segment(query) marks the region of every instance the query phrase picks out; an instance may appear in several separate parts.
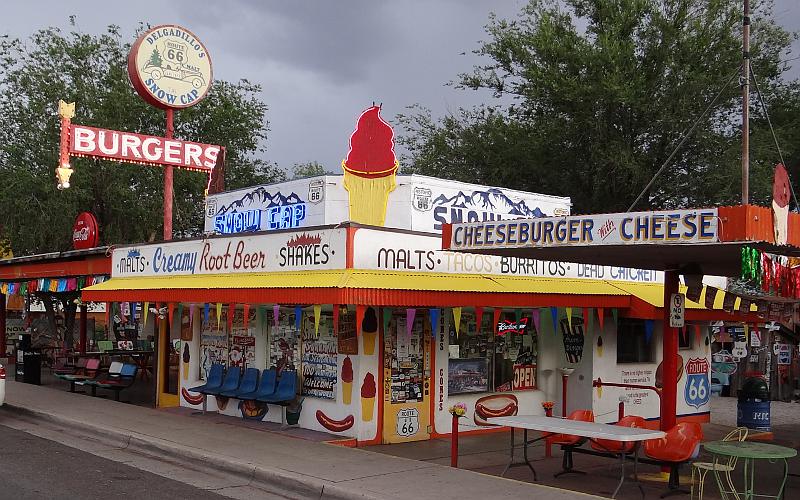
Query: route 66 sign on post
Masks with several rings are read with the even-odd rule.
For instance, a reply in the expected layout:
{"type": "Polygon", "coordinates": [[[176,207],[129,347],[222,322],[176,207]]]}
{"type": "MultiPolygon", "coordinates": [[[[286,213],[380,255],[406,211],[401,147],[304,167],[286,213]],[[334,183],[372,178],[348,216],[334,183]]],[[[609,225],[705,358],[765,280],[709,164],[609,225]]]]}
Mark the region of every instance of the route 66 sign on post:
{"type": "Polygon", "coordinates": [[[415,408],[400,409],[397,415],[396,426],[396,432],[398,436],[407,437],[412,436],[418,432],[420,427],[419,420],[419,411],[415,408]]]}
{"type": "Polygon", "coordinates": [[[685,296],[680,293],[673,293],[670,298],[670,327],[675,328],[682,328],[685,324],[685,296]]]}
{"type": "Polygon", "coordinates": [[[687,376],[684,394],[687,405],[697,408],[708,403],[710,394],[709,373],[709,362],[704,358],[691,358],[686,362],[685,372],[687,376]]]}

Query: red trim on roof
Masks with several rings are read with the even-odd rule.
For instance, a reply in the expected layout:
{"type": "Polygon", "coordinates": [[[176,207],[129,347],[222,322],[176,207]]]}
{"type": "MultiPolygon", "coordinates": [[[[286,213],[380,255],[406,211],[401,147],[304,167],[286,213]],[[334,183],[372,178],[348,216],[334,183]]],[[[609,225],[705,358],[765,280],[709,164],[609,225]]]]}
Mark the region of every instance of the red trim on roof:
{"type": "Polygon", "coordinates": [[[30,280],[34,279],[92,275],[111,275],[111,257],[104,255],[95,255],[80,258],[56,259],[42,261],[4,265],[0,266],[0,280],[6,281],[23,280],[30,280]]]}

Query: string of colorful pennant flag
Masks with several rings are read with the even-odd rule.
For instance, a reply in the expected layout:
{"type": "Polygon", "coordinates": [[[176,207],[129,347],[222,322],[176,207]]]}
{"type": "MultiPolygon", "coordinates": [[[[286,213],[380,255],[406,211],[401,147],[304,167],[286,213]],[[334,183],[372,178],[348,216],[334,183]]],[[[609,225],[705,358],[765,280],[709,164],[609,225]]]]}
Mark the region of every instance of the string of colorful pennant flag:
{"type": "Polygon", "coordinates": [[[69,278],[43,278],[27,281],[2,282],[0,285],[0,292],[6,295],[26,295],[30,293],[43,292],[49,292],[53,293],[79,291],[86,287],[105,282],[109,277],[105,275],[71,277],[69,278]]]}

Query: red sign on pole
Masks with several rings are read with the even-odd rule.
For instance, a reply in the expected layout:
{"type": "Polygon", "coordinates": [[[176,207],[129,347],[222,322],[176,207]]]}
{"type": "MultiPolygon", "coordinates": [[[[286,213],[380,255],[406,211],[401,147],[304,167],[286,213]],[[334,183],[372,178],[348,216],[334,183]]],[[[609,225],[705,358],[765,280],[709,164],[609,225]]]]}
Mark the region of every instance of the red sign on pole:
{"type": "Polygon", "coordinates": [[[72,237],[73,241],[73,247],[77,250],[93,248],[98,246],[99,234],[97,221],[93,214],[89,212],[82,212],[77,217],[74,224],[72,237]]]}
{"type": "Polygon", "coordinates": [[[80,125],[70,124],[69,131],[69,154],[76,156],[89,156],[142,164],[168,166],[210,173],[216,165],[221,146],[204,144],[126,132],[102,129],[80,125]]]}

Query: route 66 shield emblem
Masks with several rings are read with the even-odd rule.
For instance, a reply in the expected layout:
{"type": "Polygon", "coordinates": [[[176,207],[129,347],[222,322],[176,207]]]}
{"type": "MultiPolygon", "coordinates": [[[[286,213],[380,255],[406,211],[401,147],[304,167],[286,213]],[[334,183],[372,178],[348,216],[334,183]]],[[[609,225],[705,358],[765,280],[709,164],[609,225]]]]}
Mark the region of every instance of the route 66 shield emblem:
{"type": "Polygon", "coordinates": [[[687,361],[685,371],[687,375],[684,394],[687,405],[697,408],[709,402],[710,393],[709,370],[708,361],[704,358],[691,358],[687,361]]]}

